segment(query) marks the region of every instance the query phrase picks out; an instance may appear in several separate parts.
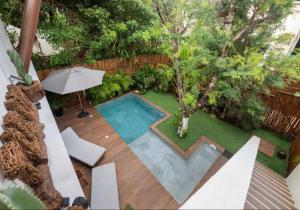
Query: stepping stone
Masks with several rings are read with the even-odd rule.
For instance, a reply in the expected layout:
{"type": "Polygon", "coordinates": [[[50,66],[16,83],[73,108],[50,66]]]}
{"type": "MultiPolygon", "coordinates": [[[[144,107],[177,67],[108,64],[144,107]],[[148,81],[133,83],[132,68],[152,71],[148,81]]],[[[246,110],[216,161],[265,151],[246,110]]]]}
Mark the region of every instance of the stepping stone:
{"type": "Polygon", "coordinates": [[[269,141],[264,139],[261,139],[260,143],[259,148],[258,150],[269,157],[273,157],[274,154],[276,150],[276,145],[275,145],[269,141]]]}

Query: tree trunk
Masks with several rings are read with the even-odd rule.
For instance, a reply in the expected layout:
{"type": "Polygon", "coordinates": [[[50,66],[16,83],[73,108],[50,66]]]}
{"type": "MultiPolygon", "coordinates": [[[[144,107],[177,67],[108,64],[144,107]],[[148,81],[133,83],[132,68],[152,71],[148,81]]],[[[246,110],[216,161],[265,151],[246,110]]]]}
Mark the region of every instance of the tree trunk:
{"type": "Polygon", "coordinates": [[[221,115],[221,119],[224,119],[227,113],[227,111],[231,103],[231,100],[229,100],[227,101],[226,99],[225,106],[221,115]]]}
{"type": "MultiPolygon", "coordinates": [[[[231,32],[232,30],[233,23],[235,14],[235,6],[234,1],[231,1],[228,13],[224,19],[224,26],[226,31],[231,32]]],[[[217,76],[215,75],[214,74],[210,82],[203,95],[198,102],[198,108],[201,108],[206,104],[207,98],[209,94],[214,88],[218,80],[217,76]]],[[[222,50],[221,58],[226,58],[228,54],[228,50],[229,46],[228,43],[222,50]]]]}
{"type": "Polygon", "coordinates": [[[201,108],[206,104],[207,98],[209,94],[214,88],[216,84],[218,79],[217,76],[214,75],[211,80],[203,95],[198,102],[198,105],[197,103],[198,108],[201,108]]]}
{"type": "Polygon", "coordinates": [[[181,138],[185,136],[183,135],[187,132],[188,128],[189,117],[183,117],[182,120],[182,125],[179,127],[178,132],[179,137],[181,137],[181,138]]]}

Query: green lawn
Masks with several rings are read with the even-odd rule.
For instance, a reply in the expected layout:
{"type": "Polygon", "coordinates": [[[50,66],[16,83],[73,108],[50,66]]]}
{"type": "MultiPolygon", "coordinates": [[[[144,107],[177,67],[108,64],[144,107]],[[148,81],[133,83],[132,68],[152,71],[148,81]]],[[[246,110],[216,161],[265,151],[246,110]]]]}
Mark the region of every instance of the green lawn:
{"type": "MultiPolygon", "coordinates": [[[[216,118],[212,115],[201,111],[198,111],[190,118],[188,135],[184,138],[179,138],[176,134],[176,128],[173,124],[173,118],[170,118],[158,125],[158,129],[162,132],[183,149],[186,150],[191,146],[202,136],[206,136],[221,145],[228,150],[234,153],[246,143],[247,141],[253,134],[266,139],[277,145],[277,149],[282,149],[289,153],[290,144],[288,140],[280,136],[265,129],[258,129],[251,131],[244,130],[216,118]]],[[[175,98],[168,94],[149,91],[143,96],[172,114],[175,114],[178,110],[178,104],[175,98]]],[[[260,162],[282,175],[285,177],[288,163],[288,159],[284,160],[280,160],[275,154],[273,158],[271,158],[259,152],[257,158],[260,162]]]]}

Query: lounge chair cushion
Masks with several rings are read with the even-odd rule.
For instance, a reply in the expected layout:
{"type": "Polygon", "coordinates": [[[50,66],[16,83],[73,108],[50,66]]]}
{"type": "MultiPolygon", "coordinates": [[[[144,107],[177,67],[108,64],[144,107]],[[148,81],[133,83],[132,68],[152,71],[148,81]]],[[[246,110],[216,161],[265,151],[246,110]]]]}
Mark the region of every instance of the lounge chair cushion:
{"type": "Polygon", "coordinates": [[[82,139],[75,133],[73,129],[69,127],[69,128],[65,129],[61,134],[65,145],[69,155],[74,158],[92,167],[96,164],[98,160],[102,157],[106,149],[98,145],[91,143],[86,140],[82,139]]]}
{"type": "Polygon", "coordinates": [[[91,205],[91,209],[119,209],[119,202],[118,191],[116,174],[115,163],[109,163],[92,169],[92,174],[91,205]]]}

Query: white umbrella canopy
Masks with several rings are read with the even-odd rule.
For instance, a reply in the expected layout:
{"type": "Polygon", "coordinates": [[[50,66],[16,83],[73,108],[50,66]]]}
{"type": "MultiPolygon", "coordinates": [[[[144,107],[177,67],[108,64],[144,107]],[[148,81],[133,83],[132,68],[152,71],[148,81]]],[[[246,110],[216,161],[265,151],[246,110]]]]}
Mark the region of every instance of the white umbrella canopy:
{"type": "Polygon", "coordinates": [[[73,68],[69,68],[55,71],[49,74],[46,79],[42,81],[42,86],[43,86],[45,90],[56,93],[61,94],[66,94],[74,92],[82,91],[89,88],[103,84],[102,83],[102,81],[105,71],[93,70],[83,67],[75,67],[73,68]]]}
{"type": "MultiPolygon", "coordinates": [[[[46,79],[41,82],[45,90],[56,93],[61,94],[61,95],[76,92],[83,91],[89,88],[97,86],[102,84],[103,77],[105,72],[98,70],[93,70],[83,67],[72,67],[74,68],[69,68],[55,71],[49,74],[46,79]]],[[[89,113],[84,111],[83,105],[81,101],[80,94],[78,93],[79,101],[81,106],[82,112],[77,115],[81,118],[89,115],[89,113]]]]}

